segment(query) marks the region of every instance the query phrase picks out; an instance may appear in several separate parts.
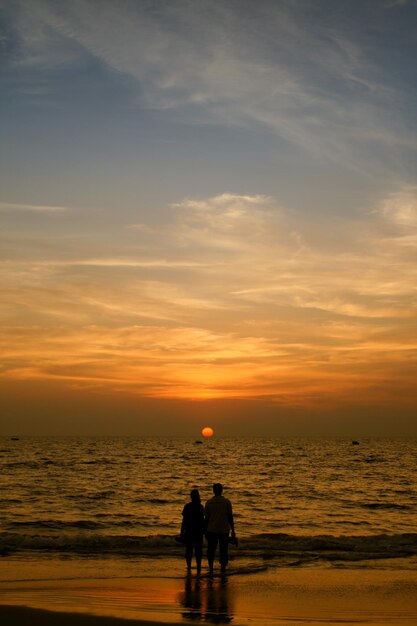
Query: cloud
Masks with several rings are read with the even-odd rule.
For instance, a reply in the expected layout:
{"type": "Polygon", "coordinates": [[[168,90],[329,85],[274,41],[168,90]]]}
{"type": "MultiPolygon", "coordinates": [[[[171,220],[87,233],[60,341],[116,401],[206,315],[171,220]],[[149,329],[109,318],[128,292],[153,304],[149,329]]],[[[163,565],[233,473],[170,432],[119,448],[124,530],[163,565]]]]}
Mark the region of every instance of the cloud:
{"type": "MultiPolygon", "coordinates": [[[[406,6],[404,5],[410,4],[410,0],[385,0],[385,4],[384,6],[389,9],[399,7],[406,6]]],[[[412,3],[416,0],[411,0],[412,3]]]]}
{"type": "Polygon", "coordinates": [[[174,204],[173,208],[178,212],[178,223],[177,237],[181,239],[183,245],[197,244],[200,248],[214,248],[217,253],[220,249],[234,251],[241,251],[249,248],[255,241],[260,245],[266,245],[270,239],[270,233],[279,218],[280,209],[272,198],[262,195],[241,195],[229,193],[225,193],[206,199],[187,199],[180,203],[174,204]]]}
{"type": "Polygon", "coordinates": [[[402,240],[410,236],[411,212],[417,194],[413,188],[397,189],[367,211],[359,222],[350,218],[331,223],[331,238],[324,227],[312,236],[310,225],[301,214],[289,210],[270,196],[226,193],[204,198],[187,198],[170,206],[168,222],[156,232],[124,229],[131,249],[131,256],[121,255],[127,241],[113,236],[112,256],[98,252],[109,250],[100,239],[91,241],[91,257],[78,257],[61,242],[48,259],[32,259],[31,247],[21,248],[20,258],[5,260],[0,268],[3,319],[2,346],[4,376],[14,378],[58,379],[72,383],[93,385],[97,392],[131,393],[163,398],[260,398],[290,406],[318,405],[323,397],[346,398],[354,392],[372,395],[378,384],[389,384],[402,369],[404,389],[412,383],[416,367],[415,321],[416,317],[415,290],[417,280],[414,256],[402,240]],[[139,245],[145,236],[146,248],[139,245]]]}
{"type": "Polygon", "coordinates": [[[19,211],[24,211],[46,213],[50,213],[63,212],[67,210],[67,208],[62,206],[56,206],[42,205],[22,203],[12,203],[0,201],[0,211],[10,212],[19,211]]]}
{"type": "Polygon", "coordinates": [[[408,187],[392,193],[383,201],[378,209],[383,218],[389,222],[398,226],[415,232],[417,228],[417,187],[408,187]]]}
{"type": "Polygon", "coordinates": [[[355,169],[360,158],[360,167],[369,169],[377,164],[393,167],[403,150],[415,153],[415,146],[402,126],[397,111],[401,110],[403,94],[386,81],[386,70],[372,60],[371,40],[360,31],[351,27],[348,17],[336,11],[334,15],[319,3],[230,3],[206,1],[191,6],[189,2],[161,3],[156,6],[134,2],[115,3],[111,0],[101,0],[99,12],[95,1],[77,0],[65,4],[41,0],[35,3],[20,2],[17,22],[26,59],[42,68],[55,63],[59,69],[67,55],[69,61],[80,50],[103,63],[106,67],[129,77],[139,86],[141,107],[164,110],[186,122],[254,127],[259,126],[314,154],[337,160],[355,169]]]}

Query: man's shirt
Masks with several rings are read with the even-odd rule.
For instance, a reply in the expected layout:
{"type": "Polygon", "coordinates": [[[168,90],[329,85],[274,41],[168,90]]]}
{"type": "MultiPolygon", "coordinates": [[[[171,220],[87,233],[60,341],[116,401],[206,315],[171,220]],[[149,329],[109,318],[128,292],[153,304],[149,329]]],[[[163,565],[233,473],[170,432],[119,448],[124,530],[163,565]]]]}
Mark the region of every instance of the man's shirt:
{"type": "Polygon", "coordinates": [[[222,496],[215,496],[208,500],[205,506],[206,527],[208,532],[215,533],[228,533],[230,525],[229,521],[232,516],[232,506],[230,500],[222,496]]]}

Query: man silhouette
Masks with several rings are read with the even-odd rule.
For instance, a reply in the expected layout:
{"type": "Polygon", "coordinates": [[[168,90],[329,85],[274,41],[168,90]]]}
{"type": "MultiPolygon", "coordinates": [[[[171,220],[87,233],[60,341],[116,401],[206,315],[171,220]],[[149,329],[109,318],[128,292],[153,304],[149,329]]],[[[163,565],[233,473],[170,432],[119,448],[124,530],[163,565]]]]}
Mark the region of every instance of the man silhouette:
{"type": "Polygon", "coordinates": [[[208,545],[207,550],[207,555],[210,574],[212,574],[214,561],[217,545],[219,545],[220,557],[219,559],[222,573],[225,572],[228,561],[229,530],[232,530],[232,538],[235,543],[236,541],[231,501],[222,495],[223,487],[221,483],[214,483],[213,488],[214,496],[208,500],[205,506],[205,513],[206,535],[208,545]]]}

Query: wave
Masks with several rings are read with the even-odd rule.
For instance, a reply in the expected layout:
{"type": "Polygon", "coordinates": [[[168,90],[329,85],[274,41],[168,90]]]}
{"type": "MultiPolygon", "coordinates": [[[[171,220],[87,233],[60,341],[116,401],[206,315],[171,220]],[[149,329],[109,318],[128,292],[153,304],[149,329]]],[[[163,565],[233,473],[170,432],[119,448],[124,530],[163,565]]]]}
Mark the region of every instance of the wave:
{"type": "Polygon", "coordinates": [[[363,508],[374,510],[378,509],[397,510],[413,510],[415,507],[412,505],[406,505],[394,503],[380,502],[372,502],[370,503],[360,503],[359,506],[363,508]]]}
{"type": "Polygon", "coordinates": [[[43,462],[31,461],[14,461],[12,462],[6,463],[4,466],[5,469],[13,469],[22,468],[37,469],[42,468],[44,464],[43,462]]]}
{"type": "Polygon", "coordinates": [[[171,500],[160,498],[137,498],[132,500],[135,503],[158,504],[171,504],[175,503],[171,500]]]}
{"type": "Polygon", "coordinates": [[[100,522],[96,522],[89,520],[76,520],[72,521],[50,520],[38,520],[34,521],[16,521],[9,524],[9,528],[14,528],[18,529],[22,528],[45,529],[57,530],[62,529],[83,529],[92,530],[102,528],[103,526],[100,522]]]}
{"type": "MultiPolygon", "coordinates": [[[[280,560],[287,562],[292,561],[293,565],[319,559],[326,561],[354,561],[412,557],[417,555],[417,533],[389,534],[358,536],[335,536],[329,535],[301,536],[279,533],[269,533],[240,538],[239,549],[231,548],[235,557],[256,558],[263,561],[280,560]]],[[[18,551],[37,551],[60,552],[100,556],[111,555],[160,557],[182,555],[183,548],[176,543],[174,535],[152,535],[144,536],[122,535],[107,535],[97,532],[82,533],[61,532],[57,535],[46,534],[27,534],[4,532],[0,536],[0,554],[8,554],[18,551]]]]}
{"type": "Polygon", "coordinates": [[[114,465],[118,463],[116,462],[118,461],[104,458],[102,459],[88,460],[80,461],[79,464],[82,465],[114,465]]]}
{"type": "Polygon", "coordinates": [[[117,492],[113,490],[109,490],[105,491],[100,491],[95,493],[87,494],[79,495],[81,494],[68,494],[64,495],[64,499],[77,500],[99,500],[113,497],[117,492]]]}
{"type": "Polygon", "coordinates": [[[99,514],[95,517],[108,517],[109,521],[77,520],[70,520],[66,521],[49,519],[45,520],[19,521],[10,522],[6,527],[9,530],[18,530],[28,528],[37,531],[47,529],[55,531],[66,530],[102,530],[112,528],[135,527],[153,527],[155,523],[136,520],[128,520],[124,519],[120,521],[115,520],[113,515],[99,514]]]}
{"type": "Polygon", "coordinates": [[[376,556],[406,556],[417,555],[417,533],[362,535],[343,536],[323,535],[302,536],[279,533],[274,534],[266,533],[247,538],[245,542],[250,550],[280,552],[308,552],[320,554],[331,553],[343,553],[355,555],[364,555],[368,558],[376,556]]]}

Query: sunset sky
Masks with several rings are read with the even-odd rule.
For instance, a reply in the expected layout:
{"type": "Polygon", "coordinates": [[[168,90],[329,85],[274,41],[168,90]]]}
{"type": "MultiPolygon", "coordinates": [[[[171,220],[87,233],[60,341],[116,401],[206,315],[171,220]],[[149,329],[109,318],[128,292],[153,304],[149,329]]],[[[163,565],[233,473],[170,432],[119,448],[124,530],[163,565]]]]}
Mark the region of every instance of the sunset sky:
{"type": "Polygon", "coordinates": [[[0,188],[1,268],[0,270],[2,434],[194,434],[208,424],[220,435],[417,435],[417,284],[416,257],[417,235],[417,1],[411,0],[146,0],[4,0],[0,2],[1,181],[0,188]]]}

